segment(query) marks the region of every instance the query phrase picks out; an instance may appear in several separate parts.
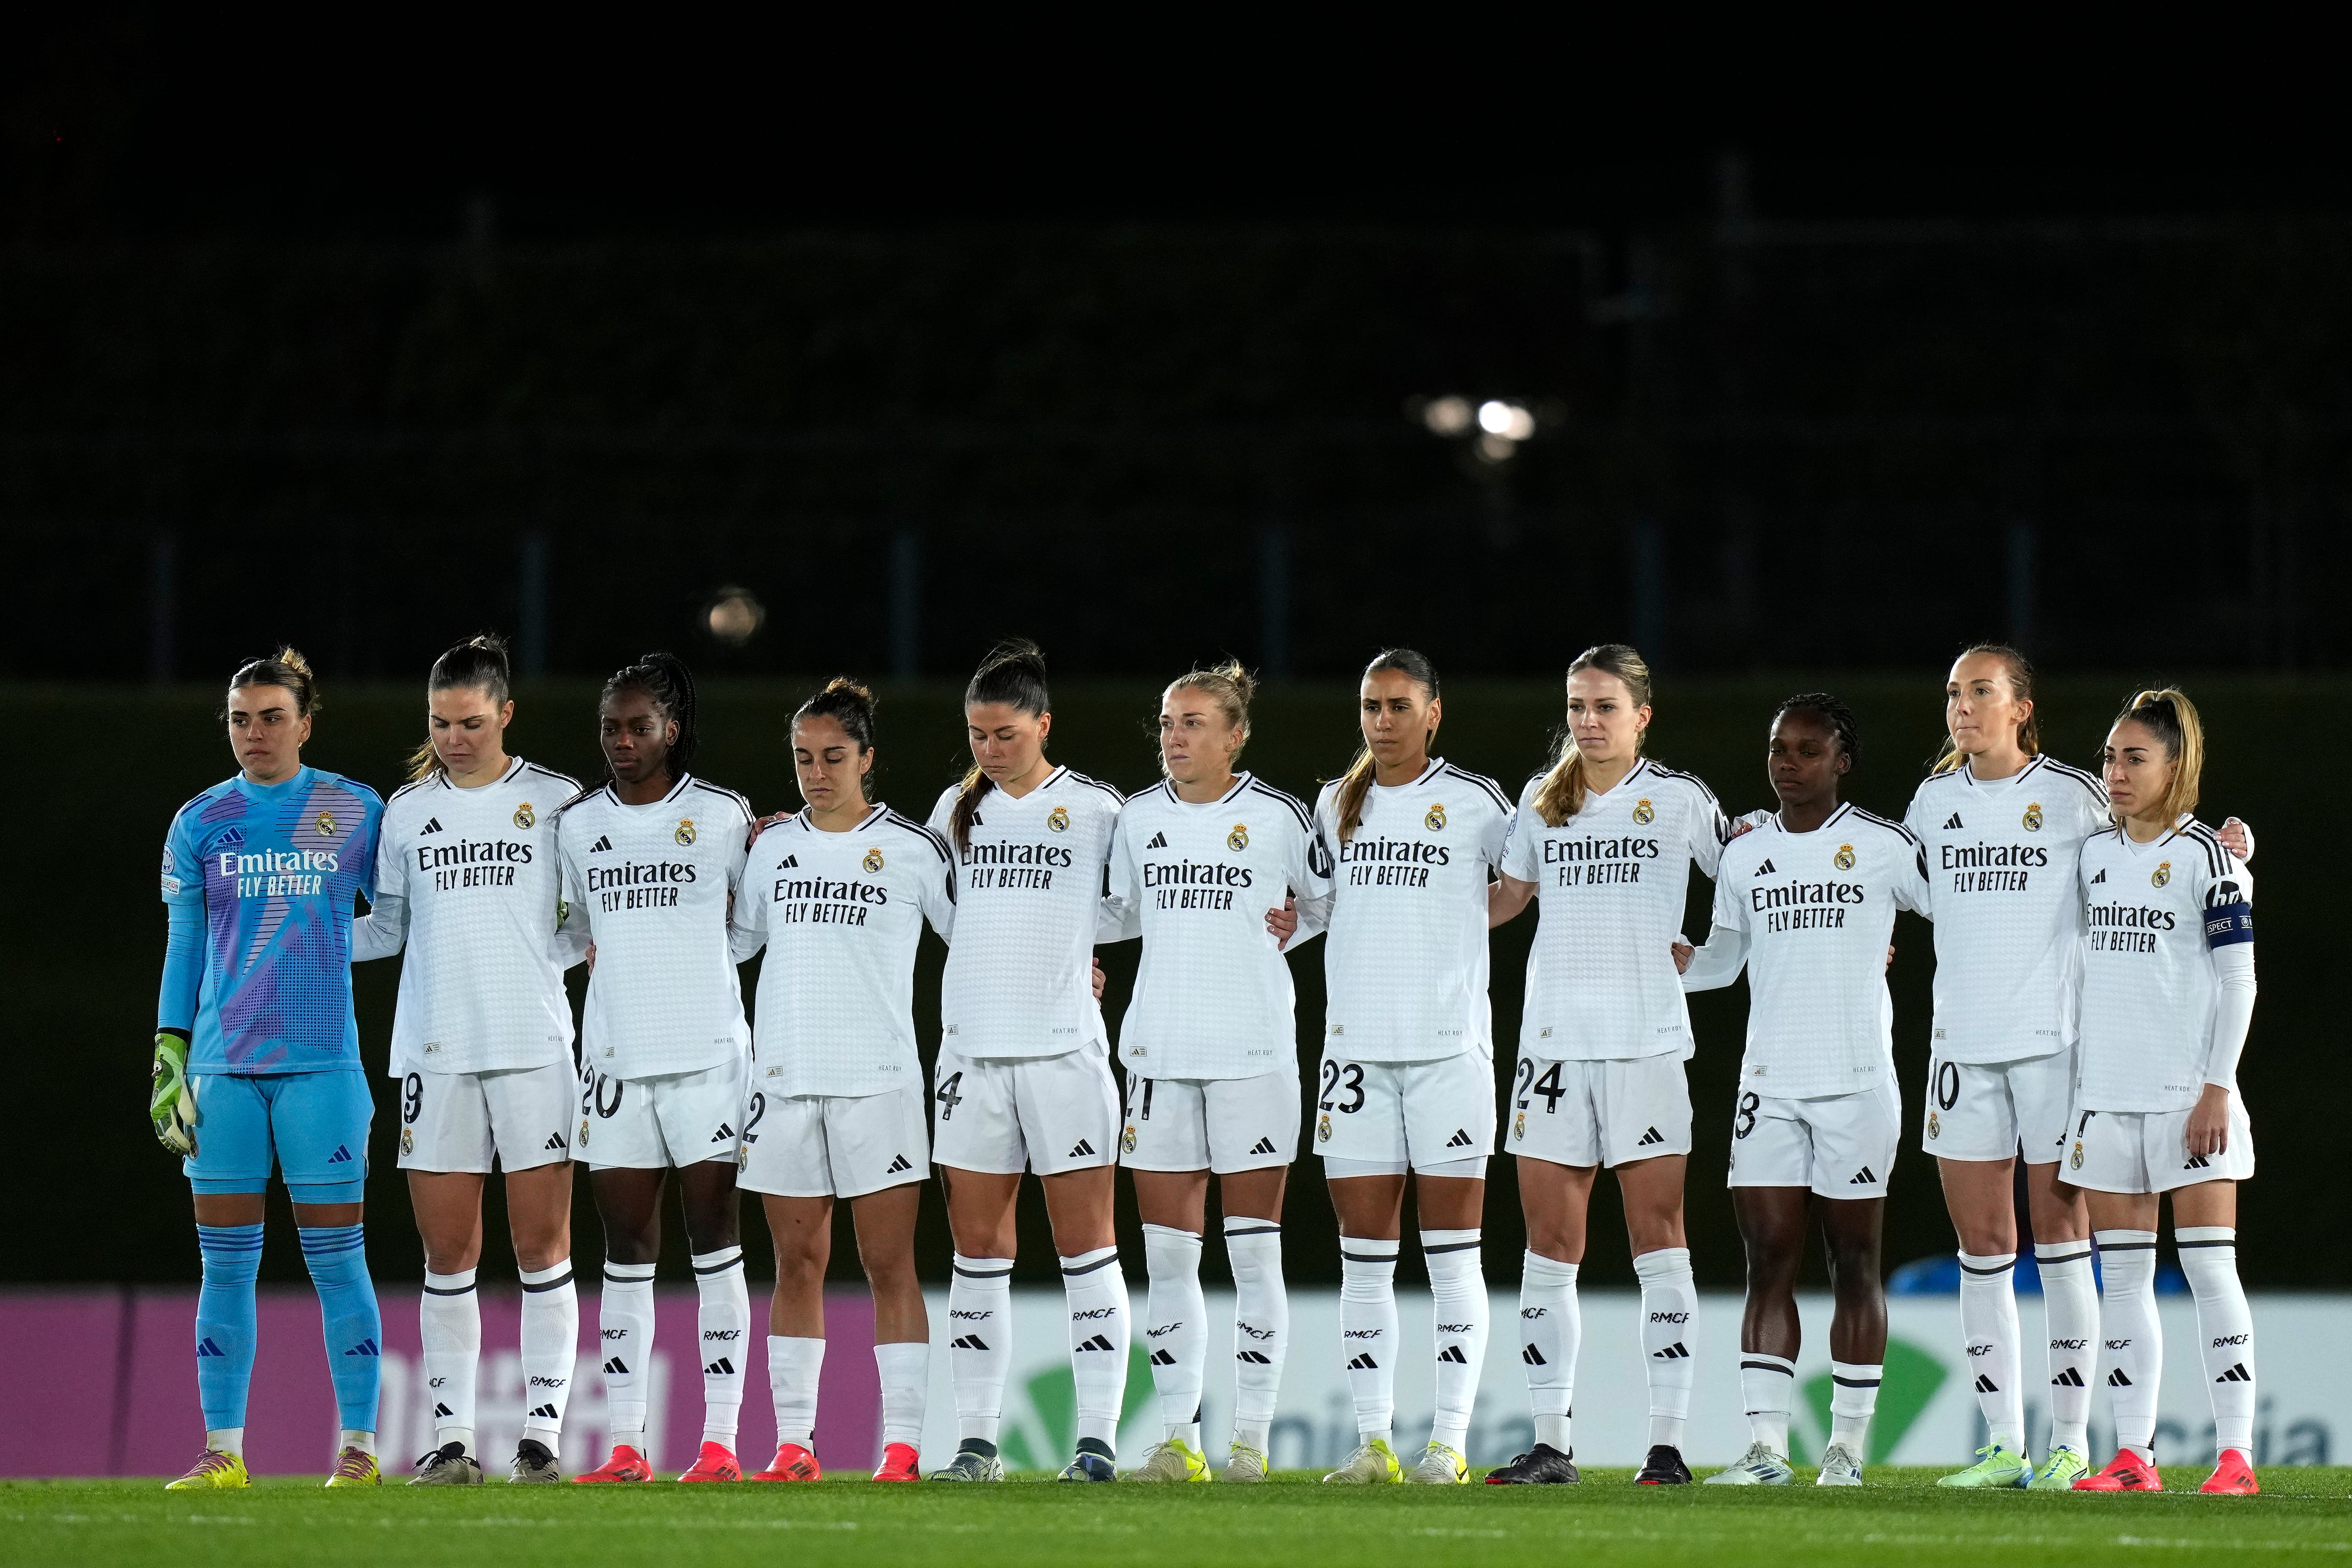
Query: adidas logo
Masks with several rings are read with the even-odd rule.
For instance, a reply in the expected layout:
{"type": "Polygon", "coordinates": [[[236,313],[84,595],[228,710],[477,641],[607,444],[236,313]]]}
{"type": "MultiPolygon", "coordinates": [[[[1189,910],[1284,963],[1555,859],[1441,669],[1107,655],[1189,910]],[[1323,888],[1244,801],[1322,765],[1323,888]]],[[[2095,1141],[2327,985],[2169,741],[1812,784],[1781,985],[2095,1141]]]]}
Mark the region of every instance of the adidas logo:
{"type": "Polygon", "coordinates": [[[970,1334],[952,1339],[950,1348],[957,1349],[986,1352],[990,1347],[976,1334],[970,1334]]]}
{"type": "Polygon", "coordinates": [[[1450,1345],[1436,1356],[1438,1362],[1466,1365],[1467,1359],[1460,1344],[1450,1345]]]}
{"type": "Polygon", "coordinates": [[[1155,834],[1146,846],[1146,849],[1163,849],[1167,847],[1167,843],[1164,832],[1155,834]]]}
{"type": "Polygon", "coordinates": [[[226,1357],[226,1352],[221,1350],[211,1337],[207,1336],[201,1341],[195,1352],[199,1359],[206,1357],[226,1357]]]}
{"type": "Polygon", "coordinates": [[[1276,1146],[1270,1137],[1263,1137],[1248,1152],[1253,1155],[1260,1155],[1272,1154],[1277,1152],[1276,1146]]]}
{"type": "Polygon", "coordinates": [[[1991,1394],[2000,1392],[1998,1385],[1987,1375],[1980,1374],[1975,1381],[1975,1391],[1980,1394],[1991,1394]]]}
{"type": "Polygon", "coordinates": [[[1253,1350],[1244,1350],[1236,1352],[1236,1360],[1262,1365],[1272,1365],[1270,1358],[1263,1352],[1253,1350]]]}
{"type": "Polygon", "coordinates": [[[419,837],[434,834],[443,831],[442,826],[438,822],[436,817],[429,820],[419,831],[419,837]]]}
{"type": "Polygon", "coordinates": [[[612,848],[609,835],[601,836],[596,842],[591,847],[590,853],[595,853],[608,851],[612,848]]]}
{"type": "Polygon", "coordinates": [[[330,1158],[328,1163],[351,1163],[353,1158],[345,1145],[339,1144],[333,1154],[330,1158]]]}
{"type": "Polygon", "coordinates": [[[551,1421],[559,1419],[559,1414],[551,1403],[532,1409],[529,1412],[530,1418],[551,1421]]]}
{"type": "Polygon", "coordinates": [[[1157,1366],[1172,1366],[1176,1364],[1176,1358],[1165,1348],[1154,1350],[1149,1359],[1150,1364],[1157,1366]]]}
{"type": "Polygon", "coordinates": [[[1654,1125],[1646,1129],[1644,1133],[1637,1140],[1637,1147],[1662,1143],[1666,1141],[1654,1125]]]}
{"type": "Polygon", "coordinates": [[[436,1418],[447,1417],[453,1414],[452,1409],[444,1404],[436,1403],[433,1414],[436,1418]]]}
{"type": "Polygon", "coordinates": [[[565,1141],[561,1133],[553,1133],[542,1147],[546,1151],[562,1151],[567,1147],[565,1141]]]}
{"type": "Polygon", "coordinates": [[[215,844],[216,848],[242,847],[247,842],[240,827],[230,826],[215,844]]]}
{"type": "Polygon", "coordinates": [[[2106,879],[2106,871],[2103,868],[2091,879],[2094,885],[2104,883],[2106,879]]]}
{"type": "Polygon", "coordinates": [[[2250,1383],[2254,1380],[2242,1362],[2234,1364],[2223,1373],[2215,1378],[2215,1383],[2250,1383]]]}
{"type": "Polygon", "coordinates": [[[735,1373],[730,1358],[722,1357],[704,1366],[703,1371],[706,1375],[730,1376],[735,1373]]]}
{"type": "Polygon", "coordinates": [[[1465,1130],[1457,1128],[1454,1133],[1446,1141],[1444,1147],[1448,1148],[1467,1147],[1472,1146],[1473,1142],[1468,1136],[1465,1130]]]}
{"type": "Polygon", "coordinates": [[[601,1370],[605,1373],[612,1375],[627,1375],[630,1370],[618,1356],[606,1360],[601,1370]]]}
{"type": "Polygon", "coordinates": [[[1759,876],[1764,876],[1776,874],[1776,869],[1772,862],[1769,858],[1756,868],[1754,875],[1759,876]]]}
{"type": "Polygon", "coordinates": [[[797,868],[798,864],[796,854],[787,856],[783,861],[779,864],[778,869],[790,868],[797,868]]]}
{"type": "Polygon", "coordinates": [[[893,1174],[910,1170],[914,1167],[902,1153],[895,1156],[893,1160],[886,1171],[886,1174],[893,1174]]]}
{"type": "Polygon", "coordinates": [[[1112,1352],[1116,1347],[1104,1335],[1097,1333],[1093,1335],[1075,1347],[1075,1351],[1079,1352],[1112,1352]]]}
{"type": "Polygon", "coordinates": [[[2106,1384],[2109,1387],[2126,1387],[2133,1386],[2132,1381],[2124,1373],[2121,1368],[2111,1369],[2106,1384]]]}
{"type": "Polygon", "coordinates": [[[2182,1168],[2186,1170],[2203,1169],[2210,1167],[2209,1158],[2201,1155],[2192,1155],[2185,1163],[2182,1168]]]}
{"type": "Polygon", "coordinates": [[[1652,1353],[1652,1359],[1674,1360],[1678,1359],[1690,1359],[1690,1353],[1682,1342],[1676,1342],[1652,1353]]]}
{"type": "Polygon", "coordinates": [[[1360,1353],[1347,1363],[1349,1371],[1364,1370],[1378,1370],[1378,1363],[1368,1353],[1360,1353]]]}
{"type": "Polygon", "coordinates": [[[1963,830],[1963,825],[1960,816],[1955,812],[1944,825],[1944,830],[1948,831],[1963,830]]]}
{"type": "Polygon", "coordinates": [[[1849,1184],[1874,1184],[1877,1179],[1868,1167],[1864,1166],[1853,1176],[1850,1179],[1849,1184]]]}
{"type": "Polygon", "coordinates": [[[1522,1359],[1527,1365],[1537,1366],[1549,1364],[1547,1360],[1536,1346],[1530,1343],[1523,1347],[1522,1359]]]}
{"type": "Polygon", "coordinates": [[[366,1338],[354,1346],[349,1348],[342,1353],[347,1356],[374,1357],[380,1355],[380,1350],[375,1341],[372,1338],[366,1338]]]}
{"type": "Polygon", "coordinates": [[[1091,1157],[1096,1153],[1089,1141],[1081,1139],[1066,1158],[1091,1157]]]}
{"type": "Polygon", "coordinates": [[[710,1142],[722,1142],[737,1136],[730,1125],[722,1121],[710,1142]]]}
{"type": "Polygon", "coordinates": [[[2084,1387],[2084,1384],[2079,1369],[2073,1367],[2069,1367],[2051,1380],[2053,1386],[2084,1387]]]}

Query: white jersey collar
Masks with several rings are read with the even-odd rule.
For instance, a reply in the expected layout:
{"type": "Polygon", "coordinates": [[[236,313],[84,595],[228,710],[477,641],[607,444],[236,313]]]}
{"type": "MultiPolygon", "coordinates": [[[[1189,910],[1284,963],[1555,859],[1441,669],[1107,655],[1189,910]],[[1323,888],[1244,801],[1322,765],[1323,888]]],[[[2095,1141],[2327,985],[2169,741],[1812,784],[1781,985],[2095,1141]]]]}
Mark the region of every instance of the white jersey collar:
{"type": "Polygon", "coordinates": [[[1964,759],[1958,771],[1962,774],[1965,784],[1971,788],[1996,790],[2021,784],[2040,769],[2044,760],[2042,754],[2037,753],[2017,773],[2001,779],[1982,781],[1976,779],[1968,762],[1964,759]]]}
{"type": "Polygon", "coordinates": [[[1650,760],[1646,757],[1637,758],[1635,765],[1615,785],[1605,791],[1587,786],[1588,796],[1594,801],[1605,800],[1613,796],[1643,776],[1651,767],[1650,760]]]}
{"type": "Polygon", "coordinates": [[[1445,763],[1442,757],[1432,757],[1422,773],[1405,784],[1392,786],[1379,784],[1375,779],[1372,789],[1400,792],[1417,788],[1424,784],[1444,768],[1445,763]]]}
{"type": "Polygon", "coordinates": [[[1787,827],[1776,810],[1771,818],[1772,825],[1778,831],[1791,837],[1809,837],[1815,833],[1824,832],[1841,821],[1855,809],[1852,802],[1843,800],[1838,808],[1815,829],[1800,832],[1787,827]]]}
{"type": "Polygon", "coordinates": [[[865,831],[888,816],[888,809],[885,804],[877,802],[872,804],[866,816],[852,827],[838,835],[832,835],[814,827],[810,818],[812,815],[805,807],[793,817],[803,832],[829,837],[845,837],[865,831]]]}

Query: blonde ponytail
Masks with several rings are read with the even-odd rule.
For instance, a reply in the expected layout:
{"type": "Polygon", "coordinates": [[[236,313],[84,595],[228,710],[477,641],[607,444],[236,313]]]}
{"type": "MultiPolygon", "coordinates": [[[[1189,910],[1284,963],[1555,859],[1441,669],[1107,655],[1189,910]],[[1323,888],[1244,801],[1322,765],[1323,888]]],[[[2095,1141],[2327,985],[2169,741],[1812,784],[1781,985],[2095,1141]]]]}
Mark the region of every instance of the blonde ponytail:
{"type": "MultiPolygon", "coordinates": [[[[1559,751],[1543,779],[1532,805],[1546,825],[1556,828],[1581,811],[1587,788],[1584,761],[1571,730],[1563,731],[1559,751]]],[[[1567,679],[1590,668],[1615,676],[1624,684],[1636,708],[1649,706],[1652,695],[1651,669],[1638,651],[1627,645],[1605,644],[1588,648],[1568,666],[1567,679]]],[[[1645,733],[1636,737],[1637,753],[1645,733]]]]}
{"type": "Polygon", "coordinates": [[[2177,821],[2181,815],[2193,812],[2199,802],[2205,747],[2200,714],[2184,692],[2174,688],[2143,689],[2136,694],[2117,716],[2116,722],[2135,721],[2149,729],[2163,744],[2175,770],[2161,807],[2167,819],[2177,821]]]}

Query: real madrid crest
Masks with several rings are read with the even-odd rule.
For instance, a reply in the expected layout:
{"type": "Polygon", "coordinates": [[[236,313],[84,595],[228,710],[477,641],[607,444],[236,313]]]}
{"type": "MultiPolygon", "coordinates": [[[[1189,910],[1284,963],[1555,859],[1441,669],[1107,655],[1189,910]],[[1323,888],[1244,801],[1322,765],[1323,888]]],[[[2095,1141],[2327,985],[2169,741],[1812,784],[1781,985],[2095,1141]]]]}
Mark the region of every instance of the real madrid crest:
{"type": "Polygon", "coordinates": [[[1855,852],[1853,845],[1849,843],[1841,845],[1833,859],[1834,866],[1841,871],[1851,870],[1855,865],[1855,852]]]}
{"type": "Polygon", "coordinates": [[[1070,822],[1069,815],[1066,807],[1056,805],[1048,815],[1046,825],[1050,830],[1058,833],[1066,831],[1070,822]]]}
{"type": "Polygon", "coordinates": [[[1441,803],[1433,805],[1425,815],[1424,825],[1427,829],[1433,832],[1443,830],[1446,825],[1446,816],[1444,806],[1441,803]]]}
{"type": "Polygon", "coordinates": [[[1121,1140],[1121,1145],[1124,1152],[1132,1154],[1138,1144],[1138,1130],[1134,1124],[1129,1123],[1125,1126],[1121,1140]]]}
{"type": "Polygon", "coordinates": [[[1332,1139],[1333,1131],[1330,1115],[1327,1112],[1320,1115],[1318,1119],[1316,1135],[1318,1142],[1328,1142],[1332,1139]]]}
{"type": "Polygon", "coordinates": [[[1523,1110],[1516,1113],[1513,1130],[1514,1140],[1523,1140],[1525,1135],[1526,1114],[1523,1110]]]}
{"type": "Polygon", "coordinates": [[[1927,1136],[1931,1141],[1939,1138],[1939,1121],[1937,1113],[1931,1110],[1927,1117],[1926,1127],[1927,1136]]]}
{"type": "Polygon", "coordinates": [[[576,1141],[576,1148],[586,1149],[590,1140],[590,1123],[583,1116],[576,1141]]]}
{"type": "Polygon", "coordinates": [[[1229,834],[1226,841],[1229,850],[1238,853],[1246,849],[1249,840],[1246,824],[1235,824],[1229,834]]]}
{"type": "Polygon", "coordinates": [[[2170,864],[2168,860],[2160,863],[2151,875],[2151,886],[2160,889],[2166,887],[2170,880],[2170,864]]]}
{"type": "Polygon", "coordinates": [[[518,829],[528,830],[535,826],[535,814],[531,803],[526,801],[518,805],[512,818],[513,824],[518,829]]]}
{"type": "Polygon", "coordinates": [[[2084,1158],[2084,1143],[2079,1140],[2074,1142],[2069,1159],[2070,1168],[2078,1170],[2082,1168],[2084,1158]]]}
{"type": "Polygon", "coordinates": [[[885,863],[884,856],[878,846],[867,849],[863,858],[862,862],[863,868],[868,873],[877,873],[883,869],[885,863]]]}
{"type": "Polygon", "coordinates": [[[2022,826],[2026,830],[2039,832],[2044,825],[2041,805],[2037,802],[2029,804],[2021,818],[2022,826]]]}
{"type": "Polygon", "coordinates": [[[322,811],[317,816],[314,824],[316,830],[320,836],[331,837],[337,833],[336,820],[331,812],[322,811]]]}
{"type": "Polygon", "coordinates": [[[688,817],[680,820],[674,833],[674,841],[681,847],[691,847],[697,840],[697,832],[693,821],[688,817]]]}
{"type": "Polygon", "coordinates": [[[1654,822],[1655,814],[1653,803],[1648,797],[1638,800],[1632,813],[1632,818],[1637,825],[1647,826],[1654,822]]]}
{"type": "Polygon", "coordinates": [[[404,1157],[414,1156],[414,1144],[413,1127],[403,1126],[400,1134],[400,1152],[404,1157]]]}

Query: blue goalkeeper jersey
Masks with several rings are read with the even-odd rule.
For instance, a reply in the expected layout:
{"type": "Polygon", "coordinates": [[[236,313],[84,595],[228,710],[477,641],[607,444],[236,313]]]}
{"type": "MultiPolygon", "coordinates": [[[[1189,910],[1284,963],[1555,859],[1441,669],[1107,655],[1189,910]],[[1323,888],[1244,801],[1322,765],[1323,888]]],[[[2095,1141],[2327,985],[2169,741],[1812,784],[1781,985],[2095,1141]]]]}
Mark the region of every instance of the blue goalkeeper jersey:
{"type": "Polygon", "coordinates": [[[281,784],[257,786],[238,774],[183,805],[171,826],[163,857],[161,887],[173,926],[159,1007],[158,1027],[190,1031],[190,1072],[247,1074],[358,1069],[360,1065],[349,962],[356,897],[373,898],[377,839],[383,805],[373,789],[307,765],[281,784]]]}

